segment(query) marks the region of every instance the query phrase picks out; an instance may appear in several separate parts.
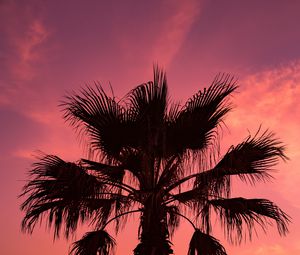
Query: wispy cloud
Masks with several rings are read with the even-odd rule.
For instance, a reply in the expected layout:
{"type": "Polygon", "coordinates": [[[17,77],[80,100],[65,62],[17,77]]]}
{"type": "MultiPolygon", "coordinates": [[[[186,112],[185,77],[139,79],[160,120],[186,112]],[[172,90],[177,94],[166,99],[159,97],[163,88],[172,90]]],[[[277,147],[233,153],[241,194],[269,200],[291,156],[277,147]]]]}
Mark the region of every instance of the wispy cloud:
{"type": "Polygon", "coordinates": [[[153,59],[158,61],[166,66],[170,63],[176,54],[180,49],[193,24],[196,20],[201,10],[201,6],[200,1],[191,0],[189,1],[167,1],[170,5],[172,2],[172,7],[174,10],[171,15],[167,18],[163,24],[161,24],[161,29],[154,43],[153,51],[152,55],[153,59]]]}
{"type": "Polygon", "coordinates": [[[19,3],[16,1],[5,1],[1,3],[0,14],[1,18],[0,27],[3,36],[0,69],[1,67],[1,75],[0,86],[2,91],[0,100],[0,104],[4,104],[9,105],[14,104],[19,101],[20,96],[24,96],[24,92],[28,91],[30,83],[40,71],[39,66],[46,57],[45,50],[45,44],[50,36],[50,33],[46,27],[39,12],[30,7],[31,1],[19,3]]]}
{"type": "Polygon", "coordinates": [[[246,127],[253,130],[261,124],[264,127],[275,131],[288,145],[288,149],[289,157],[293,159],[299,156],[300,150],[299,146],[296,141],[300,139],[299,129],[300,123],[298,116],[300,116],[300,105],[299,101],[300,95],[300,62],[293,62],[291,64],[274,69],[268,70],[246,77],[240,81],[241,86],[240,91],[236,96],[234,101],[237,106],[233,113],[230,116],[229,124],[231,129],[242,132],[246,132],[246,127]]]}
{"type": "Polygon", "coordinates": [[[284,255],[288,253],[286,251],[282,246],[278,245],[274,245],[270,246],[263,246],[256,249],[252,254],[259,255],[271,254],[276,255],[284,255]]]}
{"type": "MultiPolygon", "coordinates": [[[[149,8],[147,13],[143,14],[143,9],[141,5],[137,5],[137,15],[133,17],[129,24],[130,26],[118,23],[117,27],[113,26],[116,39],[121,50],[121,60],[126,61],[126,65],[131,65],[127,72],[133,69],[135,73],[129,76],[140,75],[144,77],[151,74],[150,66],[155,62],[164,67],[167,68],[181,49],[193,25],[198,19],[202,9],[202,1],[194,0],[188,0],[184,1],[176,0],[167,0],[165,1],[155,1],[149,8]]],[[[123,18],[127,18],[134,13],[127,10],[127,14],[123,16],[120,14],[123,18]]]]}
{"type": "Polygon", "coordinates": [[[299,254],[300,251],[299,246],[298,244],[294,242],[290,242],[290,245],[288,246],[289,247],[278,244],[266,245],[262,245],[251,249],[247,249],[240,253],[242,255],[264,255],[268,254],[277,255],[299,254]]]}
{"type": "Polygon", "coordinates": [[[285,163],[281,163],[275,168],[281,171],[274,173],[277,179],[269,189],[283,197],[290,202],[291,206],[300,208],[300,200],[298,199],[300,195],[299,186],[300,179],[298,170],[300,162],[300,149],[298,141],[300,140],[300,122],[299,118],[300,114],[300,62],[296,61],[284,66],[281,66],[250,75],[240,80],[241,87],[233,100],[236,105],[236,107],[229,117],[226,122],[231,133],[226,139],[227,144],[233,144],[239,142],[238,137],[245,137],[250,133],[255,134],[261,124],[263,130],[268,129],[275,132],[276,136],[287,146],[286,154],[291,159],[285,163]]]}
{"type": "Polygon", "coordinates": [[[15,35],[15,36],[11,38],[14,46],[17,51],[19,61],[17,65],[11,66],[12,70],[20,79],[29,80],[33,78],[36,72],[34,68],[34,64],[38,63],[42,59],[43,55],[41,48],[44,42],[45,43],[49,36],[49,33],[45,27],[41,20],[33,19],[29,24],[23,36],[19,36],[15,35]]]}
{"type": "Polygon", "coordinates": [[[11,72],[11,75],[17,75],[16,79],[26,80],[32,78],[34,75],[33,64],[39,61],[44,53],[41,46],[48,39],[50,34],[44,25],[41,17],[26,5],[17,4],[15,1],[7,1],[2,5],[1,12],[2,20],[4,21],[1,26],[1,30],[3,31],[5,40],[4,57],[4,63],[11,72]]]}

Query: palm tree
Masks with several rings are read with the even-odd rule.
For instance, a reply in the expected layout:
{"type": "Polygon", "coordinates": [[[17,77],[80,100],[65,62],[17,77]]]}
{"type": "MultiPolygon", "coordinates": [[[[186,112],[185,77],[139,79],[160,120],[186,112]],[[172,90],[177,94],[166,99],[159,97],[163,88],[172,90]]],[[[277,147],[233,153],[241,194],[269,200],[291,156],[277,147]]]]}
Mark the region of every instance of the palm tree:
{"type": "Polygon", "coordinates": [[[132,90],[121,101],[107,94],[99,84],[82,89],[80,93],[67,96],[62,104],[65,119],[84,137],[88,137],[88,145],[92,153],[89,159],[81,159],[76,162],[67,162],[54,155],[41,155],[30,172],[30,179],[25,186],[21,195],[27,197],[20,208],[26,213],[22,223],[22,229],[30,233],[40,220],[47,218],[47,227],[53,227],[55,239],[63,232],[66,238],[75,232],[79,222],[92,224],[93,231],[86,233],[81,240],[75,242],[70,252],[76,255],[105,255],[114,253],[115,240],[106,232],[107,225],[114,222],[116,231],[124,226],[129,215],[138,213],[140,221],[138,235],[139,243],[134,250],[134,255],[165,255],[173,253],[170,241],[175,230],[179,227],[180,219],[187,220],[195,230],[190,242],[188,254],[225,255],[226,251],[216,238],[212,237],[211,218],[218,217],[229,241],[233,243],[240,243],[243,237],[249,238],[257,225],[265,229],[270,223],[275,222],[280,235],[286,235],[289,216],[272,202],[266,199],[249,199],[238,197],[230,198],[231,178],[236,177],[251,184],[271,179],[270,170],[280,159],[286,159],[283,146],[270,131],[260,132],[247,138],[239,144],[230,148],[221,158],[219,154],[219,135],[225,115],[231,110],[230,96],[237,88],[236,81],[228,75],[218,75],[209,87],[195,94],[182,106],[169,100],[166,74],[155,66],[153,81],[138,86],[132,90]],[[187,215],[195,215],[194,221],[187,215]]]}

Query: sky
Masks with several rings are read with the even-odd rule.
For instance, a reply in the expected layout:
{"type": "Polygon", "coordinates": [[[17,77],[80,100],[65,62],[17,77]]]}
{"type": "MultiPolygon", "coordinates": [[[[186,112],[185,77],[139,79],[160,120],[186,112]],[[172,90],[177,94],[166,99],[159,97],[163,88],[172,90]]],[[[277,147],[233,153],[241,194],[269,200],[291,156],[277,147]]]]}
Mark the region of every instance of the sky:
{"type": "MultiPolygon", "coordinates": [[[[239,143],[250,134],[255,134],[259,127],[273,131],[286,146],[289,161],[277,164],[272,183],[262,183],[252,187],[236,181],[233,187],[233,195],[238,196],[265,198],[272,200],[291,216],[290,233],[285,237],[280,237],[274,226],[269,228],[267,234],[258,231],[258,236],[240,246],[227,244],[216,222],[214,226],[218,240],[224,241],[228,254],[251,255],[273,254],[277,255],[300,254],[300,191],[299,187],[300,179],[299,165],[300,161],[300,50],[300,2],[295,0],[248,0],[208,1],[184,0],[123,1],[35,0],[0,0],[0,139],[1,143],[0,150],[0,253],[31,255],[67,254],[69,245],[83,234],[87,227],[82,227],[74,239],[53,241],[53,235],[42,226],[36,228],[32,235],[23,234],[20,230],[20,223],[24,215],[19,209],[22,199],[17,198],[24,184],[35,154],[39,150],[49,154],[55,154],[67,160],[76,160],[85,155],[74,130],[64,122],[59,104],[68,91],[75,91],[97,80],[107,89],[112,85],[115,95],[120,98],[137,85],[152,79],[152,67],[156,62],[166,70],[171,97],[183,103],[199,90],[209,85],[217,73],[229,73],[238,79],[239,89],[231,99],[235,107],[225,120],[227,127],[223,132],[222,151],[226,151],[230,145],[239,143]]],[[[130,254],[136,244],[137,218],[133,219],[118,237],[117,255],[130,254]]],[[[172,241],[176,255],[186,254],[189,240],[192,234],[191,227],[183,223],[172,241]]]]}

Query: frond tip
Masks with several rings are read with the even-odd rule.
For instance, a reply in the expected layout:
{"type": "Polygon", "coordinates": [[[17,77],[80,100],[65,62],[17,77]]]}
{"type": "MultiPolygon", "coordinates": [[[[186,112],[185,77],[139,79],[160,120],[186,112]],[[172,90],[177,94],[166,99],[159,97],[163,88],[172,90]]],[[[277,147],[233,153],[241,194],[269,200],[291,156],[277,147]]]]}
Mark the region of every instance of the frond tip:
{"type": "Polygon", "coordinates": [[[73,247],[70,253],[70,254],[75,255],[107,255],[114,254],[115,240],[104,230],[99,230],[97,231],[89,232],[84,235],[83,238],[75,242],[74,241],[73,247]]]}
{"type": "Polygon", "coordinates": [[[216,168],[224,174],[234,175],[238,175],[243,180],[247,180],[247,177],[252,183],[256,180],[263,180],[272,177],[266,172],[278,163],[279,158],[280,159],[284,160],[288,159],[284,152],[286,147],[282,144],[279,140],[275,138],[275,135],[267,130],[262,132],[259,136],[260,128],[253,137],[249,136],[246,140],[236,146],[231,147],[231,148],[217,165],[216,168]]]}
{"type": "Polygon", "coordinates": [[[30,172],[31,180],[23,187],[23,193],[19,196],[28,197],[22,204],[21,208],[26,214],[22,222],[22,230],[31,233],[37,223],[43,219],[48,219],[48,227],[54,226],[54,238],[59,237],[62,228],[64,225],[66,238],[75,232],[79,221],[85,222],[90,219],[94,212],[103,216],[110,211],[113,201],[109,200],[103,201],[99,205],[98,193],[106,187],[99,182],[95,176],[88,174],[86,170],[82,165],[65,161],[58,157],[53,155],[44,155],[39,157],[39,161],[33,164],[33,168],[30,172]],[[93,206],[97,200],[97,207],[93,206]]]}
{"type": "Polygon", "coordinates": [[[239,198],[222,199],[212,200],[208,202],[213,205],[216,210],[219,214],[224,227],[228,235],[229,241],[234,242],[240,243],[245,230],[242,226],[245,224],[249,232],[249,236],[251,240],[251,233],[255,226],[254,224],[256,223],[261,226],[265,232],[267,225],[271,225],[270,218],[276,222],[278,231],[280,235],[286,235],[288,231],[288,224],[290,221],[290,217],[277,206],[272,202],[266,199],[246,199],[241,197],[239,198]],[[237,234],[235,239],[232,234],[235,229],[237,234]]]}
{"type": "Polygon", "coordinates": [[[198,229],[196,229],[194,233],[190,242],[189,247],[188,255],[227,255],[227,254],[224,247],[218,242],[218,240],[211,236],[202,232],[198,229]]]}

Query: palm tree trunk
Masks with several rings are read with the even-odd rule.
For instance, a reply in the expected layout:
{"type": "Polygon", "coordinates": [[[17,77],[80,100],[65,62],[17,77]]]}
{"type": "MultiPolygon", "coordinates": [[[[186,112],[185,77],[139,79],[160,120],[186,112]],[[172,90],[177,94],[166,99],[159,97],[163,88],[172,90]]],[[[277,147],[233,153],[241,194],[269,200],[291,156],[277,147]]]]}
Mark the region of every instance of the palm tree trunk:
{"type": "Polygon", "coordinates": [[[149,197],[144,207],[143,213],[141,217],[140,231],[141,231],[139,236],[140,242],[137,246],[134,251],[134,255],[166,255],[173,254],[173,250],[171,248],[171,243],[169,240],[169,234],[166,221],[166,213],[164,209],[156,195],[149,197]]]}

